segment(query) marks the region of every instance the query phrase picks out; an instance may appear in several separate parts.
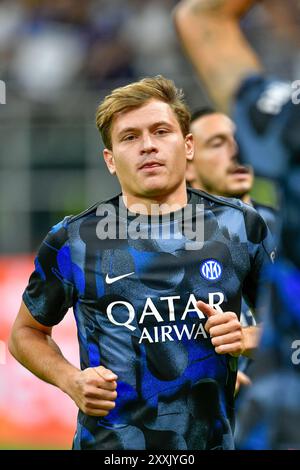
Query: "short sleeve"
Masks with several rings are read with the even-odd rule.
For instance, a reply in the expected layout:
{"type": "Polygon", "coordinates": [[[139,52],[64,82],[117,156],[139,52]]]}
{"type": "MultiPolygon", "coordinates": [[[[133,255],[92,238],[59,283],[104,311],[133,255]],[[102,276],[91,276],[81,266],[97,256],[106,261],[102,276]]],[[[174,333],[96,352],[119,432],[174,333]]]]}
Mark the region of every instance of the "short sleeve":
{"type": "Polygon", "coordinates": [[[248,249],[250,264],[250,269],[248,274],[243,283],[243,296],[251,308],[255,308],[257,303],[258,290],[265,277],[266,269],[275,260],[275,244],[274,239],[268,227],[263,219],[255,209],[249,206],[244,208],[244,214],[246,230],[248,242],[248,249]]]}
{"type": "Polygon", "coordinates": [[[35,269],[31,275],[27,286],[23,294],[23,300],[32,315],[37,321],[46,326],[52,326],[59,323],[73,303],[74,286],[72,278],[72,267],[67,226],[68,216],[63,221],[54,226],[43,241],[37,253],[35,260],[35,269]]]}

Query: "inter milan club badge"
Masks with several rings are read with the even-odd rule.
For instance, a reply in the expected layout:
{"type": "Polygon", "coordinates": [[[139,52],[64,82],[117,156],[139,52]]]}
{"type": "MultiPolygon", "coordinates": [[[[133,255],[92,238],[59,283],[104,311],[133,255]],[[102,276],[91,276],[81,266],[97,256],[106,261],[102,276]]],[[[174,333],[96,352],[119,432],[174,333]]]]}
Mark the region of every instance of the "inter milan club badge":
{"type": "Polygon", "coordinates": [[[222,274],[222,269],[221,265],[217,260],[213,259],[209,259],[207,260],[201,264],[200,268],[200,272],[202,276],[203,277],[207,280],[214,281],[220,278],[222,274]]]}

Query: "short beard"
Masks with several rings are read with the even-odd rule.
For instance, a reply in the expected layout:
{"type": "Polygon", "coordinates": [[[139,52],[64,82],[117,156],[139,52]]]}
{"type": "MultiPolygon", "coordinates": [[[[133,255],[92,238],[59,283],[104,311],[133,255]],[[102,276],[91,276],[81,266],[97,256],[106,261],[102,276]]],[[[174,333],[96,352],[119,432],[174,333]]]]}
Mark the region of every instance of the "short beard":
{"type": "Polygon", "coordinates": [[[240,199],[242,200],[245,196],[249,194],[249,190],[245,190],[241,191],[233,192],[227,194],[226,197],[228,197],[240,199]]]}

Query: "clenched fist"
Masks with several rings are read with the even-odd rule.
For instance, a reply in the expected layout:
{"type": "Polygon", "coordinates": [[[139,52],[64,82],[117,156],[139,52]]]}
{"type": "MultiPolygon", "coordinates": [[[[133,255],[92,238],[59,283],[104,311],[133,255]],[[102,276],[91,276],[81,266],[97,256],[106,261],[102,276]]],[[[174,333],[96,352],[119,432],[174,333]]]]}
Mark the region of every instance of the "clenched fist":
{"type": "Polygon", "coordinates": [[[94,368],[88,368],[82,371],[77,371],[69,382],[69,385],[66,391],[82,412],[90,416],[107,416],[110,411],[115,407],[115,401],[117,397],[116,387],[117,389],[117,375],[108,369],[102,366],[99,366],[94,368]]]}

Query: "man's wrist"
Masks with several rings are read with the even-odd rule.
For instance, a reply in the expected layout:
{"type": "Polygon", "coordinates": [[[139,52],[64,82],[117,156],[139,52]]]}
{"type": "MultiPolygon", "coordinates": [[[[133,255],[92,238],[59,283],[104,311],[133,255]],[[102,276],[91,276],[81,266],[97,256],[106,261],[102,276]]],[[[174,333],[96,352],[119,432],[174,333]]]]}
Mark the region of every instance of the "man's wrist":
{"type": "Polygon", "coordinates": [[[73,387],[76,380],[76,378],[81,371],[81,370],[72,365],[68,363],[62,369],[58,375],[57,382],[57,384],[58,388],[68,395],[71,396],[73,387]]]}

